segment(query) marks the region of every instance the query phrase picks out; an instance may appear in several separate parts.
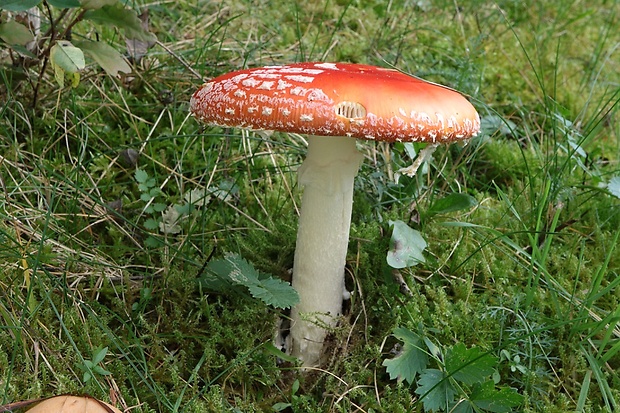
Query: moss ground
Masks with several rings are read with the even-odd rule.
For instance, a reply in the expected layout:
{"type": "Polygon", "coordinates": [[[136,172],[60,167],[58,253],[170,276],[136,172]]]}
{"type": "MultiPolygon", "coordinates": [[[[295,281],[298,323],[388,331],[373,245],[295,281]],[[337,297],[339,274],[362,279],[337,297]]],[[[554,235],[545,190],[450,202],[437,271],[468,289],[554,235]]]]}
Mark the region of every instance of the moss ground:
{"type": "MultiPolygon", "coordinates": [[[[382,363],[394,356],[399,343],[392,335],[394,328],[422,329],[437,345],[479,347],[496,356],[499,381],[525,397],[515,412],[613,411],[620,402],[620,251],[620,198],[612,183],[620,177],[620,31],[620,10],[616,1],[441,1],[326,0],[302,3],[264,0],[182,1],[175,2],[132,2],[132,7],[149,9],[150,27],[162,45],[154,45],[135,67],[131,78],[119,82],[89,64],[76,88],[59,89],[49,69],[39,78],[34,66],[28,76],[41,81],[35,106],[31,84],[6,69],[0,79],[0,403],[64,393],[87,393],[135,412],[276,411],[424,411],[424,404],[412,385],[391,379],[382,363]],[[346,282],[354,294],[348,314],[330,339],[330,362],[322,370],[303,375],[291,362],[282,362],[270,345],[280,312],[239,289],[212,292],[197,282],[204,262],[230,252],[238,253],[261,271],[286,280],[290,278],[300,193],[294,173],[304,154],[304,139],[277,133],[267,137],[243,131],[202,126],[188,116],[188,97],[202,82],[179,61],[183,60],[204,78],[244,67],[309,60],[346,61],[390,66],[457,89],[468,96],[482,115],[483,133],[467,145],[439,149],[429,166],[415,178],[395,177],[395,171],[411,162],[404,145],[359,144],[366,158],[357,181],[346,282]],[[385,263],[391,232],[389,220],[402,220],[420,231],[428,243],[425,264],[395,272],[385,263]],[[165,233],[158,225],[168,207],[183,204],[192,191],[211,197],[184,215],[177,232],[165,233]],[[429,213],[437,200],[454,193],[467,193],[477,201],[474,208],[436,215],[429,213]],[[155,191],[145,198],[135,170],[145,171],[155,191]],[[107,346],[100,371],[85,376],[88,364],[107,346]]],[[[111,29],[101,29],[120,51],[124,46],[111,29]]]]}

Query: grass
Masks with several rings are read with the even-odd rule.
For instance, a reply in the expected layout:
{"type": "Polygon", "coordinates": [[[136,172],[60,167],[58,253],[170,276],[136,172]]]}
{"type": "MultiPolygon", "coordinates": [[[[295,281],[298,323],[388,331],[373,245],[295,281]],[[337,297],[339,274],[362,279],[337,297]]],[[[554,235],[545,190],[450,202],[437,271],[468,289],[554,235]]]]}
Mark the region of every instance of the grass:
{"type": "MultiPolygon", "coordinates": [[[[155,45],[135,68],[133,78],[118,82],[89,65],[76,89],[59,89],[50,70],[40,80],[32,67],[27,78],[41,81],[34,108],[32,84],[8,70],[2,72],[0,139],[0,403],[64,393],[87,393],[133,411],[288,411],[424,411],[424,400],[416,390],[420,385],[392,380],[382,363],[398,354],[400,342],[391,334],[397,326],[422,333],[441,349],[459,344],[480,348],[496,357],[499,382],[524,396],[519,412],[614,411],[620,402],[620,288],[620,201],[606,186],[620,174],[620,103],[619,10],[613,1],[489,2],[325,1],[302,4],[236,0],[218,3],[187,0],[173,3],[134,3],[135,7],[148,6],[151,30],[168,50],[155,45]],[[179,61],[183,60],[205,78],[243,67],[307,60],[347,61],[392,66],[467,93],[483,118],[483,133],[468,145],[439,149],[430,165],[415,178],[395,178],[397,170],[411,162],[403,145],[360,143],[366,159],[357,181],[347,271],[347,286],[355,292],[347,315],[330,339],[330,364],[303,376],[291,362],[279,360],[271,342],[280,311],[252,298],[244,289],[208,290],[196,281],[206,260],[237,252],[261,271],[286,280],[290,279],[300,192],[294,173],[304,154],[304,141],[300,136],[270,135],[198,125],[187,113],[189,96],[202,82],[179,61]],[[427,241],[426,263],[394,273],[385,260],[391,231],[388,221],[399,219],[418,229],[427,241]],[[438,200],[452,193],[467,193],[478,201],[474,208],[443,214],[428,214],[438,200]],[[183,211],[176,232],[162,232],[160,222],[173,207],[183,211]],[[210,195],[206,203],[188,201],[189,194],[210,195]]],[[[102,35],[122,51],[122,38],[102,28],[102,35]]]]}

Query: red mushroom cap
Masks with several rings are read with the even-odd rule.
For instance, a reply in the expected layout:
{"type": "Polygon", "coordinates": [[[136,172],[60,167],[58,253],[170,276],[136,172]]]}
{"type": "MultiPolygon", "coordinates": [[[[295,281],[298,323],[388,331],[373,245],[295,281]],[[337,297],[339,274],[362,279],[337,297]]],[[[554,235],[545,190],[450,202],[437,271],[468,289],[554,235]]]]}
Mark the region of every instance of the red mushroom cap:
{"type": "Polygon", "coordinates": [[[478,133],[481,121],[474,107],[459,92],[412,77],[395,70],[366,65],[342,63],[319,63],[315,62],[263,67],[232,72],[218,77],[206,83],[192,96],[190,104],[192,113],[203,122],[225,126],[272,130],[327,136],[347,136],[372,140],[444,142],[470,138],[478,133]]]}

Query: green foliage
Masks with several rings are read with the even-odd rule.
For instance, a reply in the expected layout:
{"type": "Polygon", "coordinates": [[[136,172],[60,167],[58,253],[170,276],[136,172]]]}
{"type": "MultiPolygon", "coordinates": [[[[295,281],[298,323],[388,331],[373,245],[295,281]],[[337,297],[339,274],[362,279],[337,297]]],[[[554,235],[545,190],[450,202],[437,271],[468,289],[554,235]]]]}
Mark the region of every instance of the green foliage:
{"type": "Polygon", "coordinates": [[[414,383],[417,375],[419,375],[415,392],[423,403],[425,411],[447,411],[470,412],[476,411],[499,412],[508,412],[523,403],[523,397],[512,388],[504,387],[496,387],[496,382],[490,377],[497,376],[498,358],[476,347],[468,348],[461,343],[450,346],[437,346],[429,338],[412,332],[404,328],[396,328],[393,335],[404,342],[403,349],[395,358],[384,360],[384,364],[391,379],[405,380],[410,384],[414,383]],[[428,367],[432,359],[438,368],[428,367]]]}
{"type": "Polygon", "coordinates": [[[541,0],[528,9],[522,2],[386,2],[382,0],[287,2],[201,1],[162,2],[93,0],[0,0],[0,333],[0,403],[61,393],[88,393],[136,412],[274,411],[381,411],[399,413],[446,407],[455,412],[507,411],[511,408],[524,413],[617,410],[619,405],[620,211],[618,207],[620,62],[617,55],[619,17],[604,0],[586,2],[541,0]],[[330,334],[327,364],[302,374],[291,359],[271,344],[276,324],[287,316],[230,279],[230,264],[221,276],[202,274],[223,289],[201,287],[196,278],[210,251],[233,251],[257,268],[259,282],[251,281],[255,294],[280,303],[285,293],[261,280],[290,278],[300,197],[295,175],[306,148],[303,137],[205,126],[188,116],[187,101],[204,79],[234,69],[304,60],[349,61],[390,66],[463,91],[481,113],[483,132],[466,145],[441,146],[413,179],[396,172],[409,165],[424,144],[358,142],[365,159],[355,183],[353,219],[345,276],[351,295],[340,323],[330,334]],[[405,222],[424,237],[423,264],[395,269],[385,262],[391,236],[388,220],[405,222]],[[67,42],[84,53],[84,65],[67,43],[63,74],[65,89],[59,90],[49,52],[67,42]],[[85,368],[107,346],[106,358],[90,367],[112,373],[84,378],[85,368]],[[402,346],[387,350],[393,330],[402,346]],[[149,33],[158,33],[158,49],[149,49],[154,39],[149,33]],[[490,376],[490,357],[497,357],[490,376]]]}
{"type": "Polygon", "coordinates": [[[247,288],[252,296],[260,300],[267,305],[277,308],[289,308],[299,302],[299,297],[296,291],[287,283],[279,279],[260,273],[247,261],[238,255],[234,254],[226,254],[224,258],[216,260],[210,261],[205,268],[207,272],[200,280],[202,286],[208,290],[222,291],[231,286],[238,286],[247,288]]]}
{"type": "Polygon", "coordinates": [[[104,359],[108,351],[108,347],[99,347],[93,350],[92,359],[90,360],[85,360],[77,366],[84,372],[82,380],[85,383],[89,382],[91,379],[97,375],[103,376],[107,375],[111,375],[112,373],[103,368],[100,364],[104,359]]]}
{"type": "Polygon", "coordinates": [[[390,248],[387,254],[387,261],[390,266],[398,269],[418,265],[416,264],[426,262],[422,254],[427,245],[426,241],[424,240],[419,231],[413,229],[403,222],[399,220],[395,221],[390,221],[390,225],[394,227],[390,243],[390,248]]]}
{"type": "MultiPolygon", "coordinates": [[[[1,0],[0,11],[25,12],[30,9],[37,8],[39,13],[30,13],[26,19],[29,23],[25,24],[17,19],[0,24],[0,49],[12,49],[11,57],[14,67],[18,67],[20,62],[19,56],[24,56],[27,61],[25,67],[40,63],[44,69],[48,58],[58,84],[63,89],[65,76],[69,76],[71,88],[77,87],[80,80],[80,74],[86,67],[84,52],[103,68],[111,77],[120,77],[121,73],[128,74],[132,70],[122,53],[109,44],[101,41],[99,35],[94,39],[82,39],[72,44],[71,39],[75,34],[86,34],[94,28],[92,23],[123,30],[127,39],[138,40],[151,44],[156,41],[155,36],[144,27],[135,10],[127,7],[120,0],[86,0],[81,2],[77,0],[55,0],[44,3],[40,0],[30,1],[1,0]],[[42,37],[41,28],[49,27],[49,35],[42,37]]],[[[28,76],[28,70],[15,73],[28,76]]],[[[33,79],[33,83],[40,82],[40,79],[33,79]]],[[[5,61],[2,66],[7,66],[5,61]]],[[[40,87],[38,83],[35,89],[40,87]]]]}
{"type": "Polygon", "coordinates": [[[453,193],[439,199],[435,200],[426,212],[426,216],[429,217],[439,214],[445,214],[458,211],[470,209],[477,205],[476,199],[469,195],[461,193],[453,193]]]}
{"type": "Polygon", "coordinates": [[[418,335],[405,328],[399,327],[394,330],[393,335],[404,343],[402,350],[396,358],[384,360],[382,365],[385,366],[392,380],[396,379],[400,381],[404,380],[410,384],[414,383],[416,376],[422,373],[426,368],[429,362],[427,353],[423,345],[423,339],[418,335]]]}

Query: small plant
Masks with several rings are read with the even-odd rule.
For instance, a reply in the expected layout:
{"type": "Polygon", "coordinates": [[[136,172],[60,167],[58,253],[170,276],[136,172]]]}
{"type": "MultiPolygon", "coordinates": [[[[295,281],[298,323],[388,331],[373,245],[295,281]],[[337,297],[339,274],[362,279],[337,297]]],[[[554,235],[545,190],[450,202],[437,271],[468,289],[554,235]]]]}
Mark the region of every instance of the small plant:
{"type": "Polygon", "coordinates": [[[86,383],[93,379],[97,375],[103,376],[112,374],[99,365],[104,359],[108,351],[108,347],[99,347],[94,349],[92,355],[92,359],[90,360],[85,359],[83,363],[79,364],[78,366],[83,372],[83,377],[82,381],[86,383]]]}
{"type": "Polygon", "coordinates": [[[159,199],[163,194],[161,190],[157,185],[156,179],[149,176],[147,172],[141,169],[137,169],[134,176],[141,194],[140,195],[140,199],[146,203],[143,209],[144,214],[152,215],[144,223],[144,228],[151,230],[158,230],[161,219],[157,215],[164,211],[167,207],[165,203],[159,202],[159,199]]]}
{"type": "Polygon", "coordinates": [[[414,392],[419,396],[426,412],[446,411],[459,413],[478,412],[509,412],[522,403],[523,397],[511,388],[498,385],[500,378],[497,372],[498,358],[476,347],[468,348],[461,343],[441,348],[427,337],[404,328],[396,328],[393,335],[403,342],[402,351],[395,357],[382,362],[391,378],[411,384],[418,383],[414,392]],[[433,360],[436,368],[429,366],[433,360]]]}

